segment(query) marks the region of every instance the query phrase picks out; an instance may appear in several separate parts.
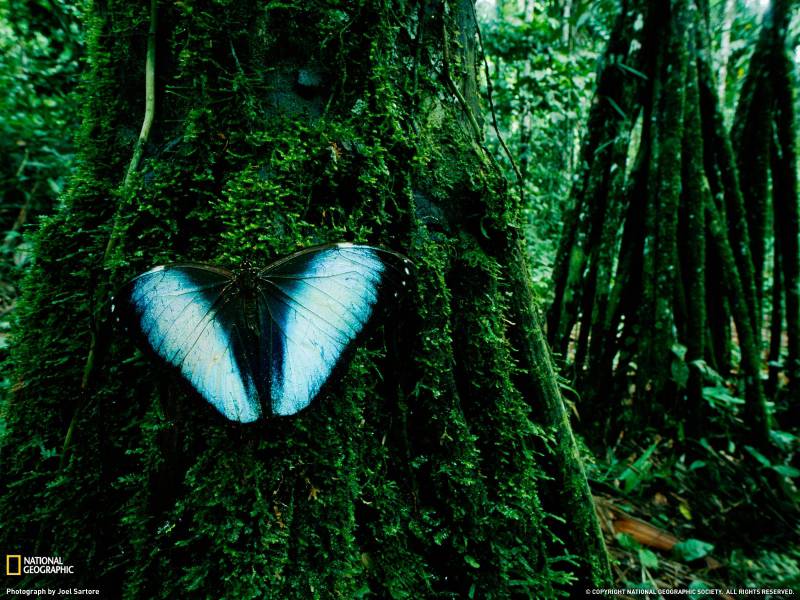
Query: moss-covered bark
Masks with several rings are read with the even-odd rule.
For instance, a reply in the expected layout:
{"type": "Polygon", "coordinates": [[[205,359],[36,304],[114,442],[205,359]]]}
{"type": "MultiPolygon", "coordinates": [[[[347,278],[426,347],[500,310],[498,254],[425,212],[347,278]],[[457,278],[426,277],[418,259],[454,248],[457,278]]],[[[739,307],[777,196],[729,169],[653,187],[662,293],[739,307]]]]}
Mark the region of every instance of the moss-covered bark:
{"type": "MultiPolygon", "coordinates": [[[[29,278],[13,352],[15,379],[3,445],[2,546],[25,554],[58,555],[76,567],[75,586],[100,587],[108,597],[163,598],[546,597],[609,582],[608,566],[591,499],[535,315],[519,243],[519,209],[479,141],[473,9],[468,2],[330,5],[322,2],[159,2],[155,74],[155,118],[129,190],[124,182],[145,111],[144,84],[150,7],[113,0],[94,4],[91,27],[91,69],[86,86],[80,172],[64,207],[45,223],[38,236],[37,265],[29,278]],[[168,260],[196,260],[235,265],[246,259],[258,263],[309,244],[344,239],[377,243],[407,253],[416,265],[415,287],[353,354],[352,362],[309,409],[296,416],[244,427],[226,423],[197,396],[146,360],[105,322],[110,290],[130,276],[168,260]],[[81,384],[93,333],[97,338],[94,366],[83,390],[81,384]],[[68,456],[60,451],[72,420],[76,423],[68,456]],[[567,523],[556,536],[551,521],[567,523]],[[120,239],[105,253],[114,230],[120,239]]],[[[37,576],[21,585],[46,582],[37,576]]]]}
{"type": "Polygon", "coordinates": [[[710,201],[710,189],[702,167],[704,150],[700,119],[699,95],[695,61],[689,61],[689,75],[686,86],[686,94],[683,145],[683,192],[685,199],[682,204],[680,238],[686,241],[678,249],[682,255],[680,262],[684,267],[686,318],[684,333],[687,342],[686,361],[690,369],[687,384],[687,423],[690,434],[694,436],[702,433],[702,425],[705,421],[706,407],[702,396],[703,378],[699,365],[706,357],[707,318],[706,307],[706,244],[705,203],[710,201]]]}
{"type": "Polygon", "coordinates": [[[668,22],[670,27],[662,29],[661,34],[664,38],[660,44],[653,84],[653,112],[650,123],[646,125],[652,128],[644,238],[642,302],[639,320],[641,341],[638,356],[638,386],[661,395],[670,377],[663,365],[664,358],[669,355],[674,344],[676,283],[678,268],[677,243],[678,208],[681,192],[681,148],[683,129],[686,76],[688,19],[686,3],[677,1],[661,7],[663,12],[655,16],[656,22],[668,22]]]}

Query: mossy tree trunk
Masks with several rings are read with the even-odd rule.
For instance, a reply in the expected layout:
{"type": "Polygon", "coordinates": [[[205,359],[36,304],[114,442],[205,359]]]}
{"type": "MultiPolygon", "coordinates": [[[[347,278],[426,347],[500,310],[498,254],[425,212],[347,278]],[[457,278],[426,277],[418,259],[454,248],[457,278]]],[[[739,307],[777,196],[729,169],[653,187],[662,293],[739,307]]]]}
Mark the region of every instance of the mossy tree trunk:
{"type": "Polygon", "coordinates": [[[552,345],[572,362],[583,403],[580,411],[587,421],[606,423],[599,431],[616,434],[621,427],[663,427],[668,414],[700,431],[704,428],[703,364],[728,372],[731,317],[735,323],[741,359],[740,366],[753,442],[765,447],[769,444],[767,411],[760,376],[756,285],[743,200],[730,139],[724,127],[709,64],[704,2],[665,0],[650,3],[623,3],[606,55],[583,153],[582,173],[573,191],[573,211],[565,224],[554,276],[557,293],[548,313],[548,335],[552,345]],[[617,410],[609,407],[609,399],[632,398],[635,409],[617,410]],[[634,423],[611,422],[617,415],[633,415],[634,423]]]}
{"type": "Polygon", "coordinates": [[[153,6],[116,1],[94,3],[80,168],[64,208],[45,222],[38,236],[37,264],[28,280],[13,352],[15,379],[3,445],[2,546],[25,554],[58,555],[77,567],[72,586],[101,587],[106,597],[159,598],[547,597],[609,583],[608,564],[583,469],[557,387],[532,298],[520,235],[518,207],[481,142],[474,10],[469,2],[360,3],[338,7],[316,2],[186,2],[158,4],[153,6]],[[406,253],[416,264],[415,287],[356,351],[349,367],[310,408],[296,416],[243,427],[225,422],[198,397],[138,354],[129,340],[106,325],[110,289],[151,266],[179,259],[234,265],[246,259],[260,264],[302,246],[343,239],[380,244],[406,253]],[[155,104],[150,132],[141,120],[155,104]]]}

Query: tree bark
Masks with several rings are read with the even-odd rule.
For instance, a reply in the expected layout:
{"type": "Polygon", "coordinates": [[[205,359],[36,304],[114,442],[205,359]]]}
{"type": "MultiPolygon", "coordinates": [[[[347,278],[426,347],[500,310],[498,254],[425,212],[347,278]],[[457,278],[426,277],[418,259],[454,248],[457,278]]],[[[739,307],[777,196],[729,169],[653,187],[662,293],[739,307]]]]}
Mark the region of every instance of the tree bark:
{"type": "Polygon", "coordinates": [[[793,65],[783,45],[776,57],[774,67],[775,113],[771,155],[772,195],[774,207],[775,250],[780,256],[781,275],[785,297],[786,330],[788,343],[786,366],[786,373],[789,379],[789,399],[797,399],[800,395],[800,222],[798,203],[797,168],[797,154],[795,148],[796,135],[793,90],[793,65]]]}
{"type": "Polygon", "coordinates": [[[669,356],[674,342],[674,318],[675,276],[677,269],[677,238],[678,207],[681,189],[681,144],[683,131],[684,105],[687,54],[686,50],[688,23],[685,2],[672,2],[659,19],[670,24],[665,29],[655,76],[653,98],[654,114],[648,125],[653,128],[651,159],[649,170],[645,224],[644,261],[643,269],[644,277],[639,357],[639,394],[652,390],[656,395],[661,394],[667,384],[669,374],[663,367],[664,358],[669,356]]]}
{"type": "Polygon", "coordinates": [[[684,209],[681,215],[681,239],[686,241],[678,248],[682,252],[683,278],[685,282],[686,326],[685,332],[686,346],[686,360],[689,370],[687,385],[687,430],[692,437],[700,437],[707,416],[702,395],[703,377],[699,362],[705,360],[706,354],[705,347],[707,322],[706,311],[706,242],[705,203],[711,201],[709,185],[702,168],[704,151],[701,124],[696,61],[689,61],[689,76],[687,81],[684,125],[683,150],[684,209]]]}

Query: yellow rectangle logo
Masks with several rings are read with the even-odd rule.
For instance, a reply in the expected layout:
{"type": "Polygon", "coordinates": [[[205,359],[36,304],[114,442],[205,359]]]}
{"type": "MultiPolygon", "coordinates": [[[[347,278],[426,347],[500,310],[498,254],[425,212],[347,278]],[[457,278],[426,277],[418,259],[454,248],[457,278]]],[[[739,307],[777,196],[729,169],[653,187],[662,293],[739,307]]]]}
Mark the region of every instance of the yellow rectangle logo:
{"type": "Polygon", "coordinates": [[[13,576],[17,576],[21,575],[21,565],[22,559],[21,555],[6,555],[6,575],[13,576]],[[16,565],[14,568],[14,564],[16,565]]]}

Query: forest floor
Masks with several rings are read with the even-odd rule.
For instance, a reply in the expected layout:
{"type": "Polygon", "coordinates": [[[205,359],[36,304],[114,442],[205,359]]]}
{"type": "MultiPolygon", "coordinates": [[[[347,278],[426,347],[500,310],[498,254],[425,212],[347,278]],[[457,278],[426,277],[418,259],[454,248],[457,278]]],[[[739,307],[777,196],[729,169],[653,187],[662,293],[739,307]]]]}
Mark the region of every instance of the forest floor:
{"type": "Polygon", "coordinates": [[[750,597],[777,598],[796,597],[800,592],[800,556],[797,511],[788,510],[785,494],[774,488],[774,473],[743,449],[729,447],[724,452],[707,447],[705,455],[688,462],[685,456],[676,454],[673,442],[656,436],[651,444],[631,452],[622,460],[613,459],[591,465],[589,469],[598,513],[611,559],[615,583],[618,588],[653,590],[653,594],[617,596],[623,598],[670,598],[674,593],[659,594],[656,590],[693,590],[689,597],[700,598],[711,594],[724,598],[750,597]],[[764,593],[766,589],[792,589],[794,594],[764,593]]]}

